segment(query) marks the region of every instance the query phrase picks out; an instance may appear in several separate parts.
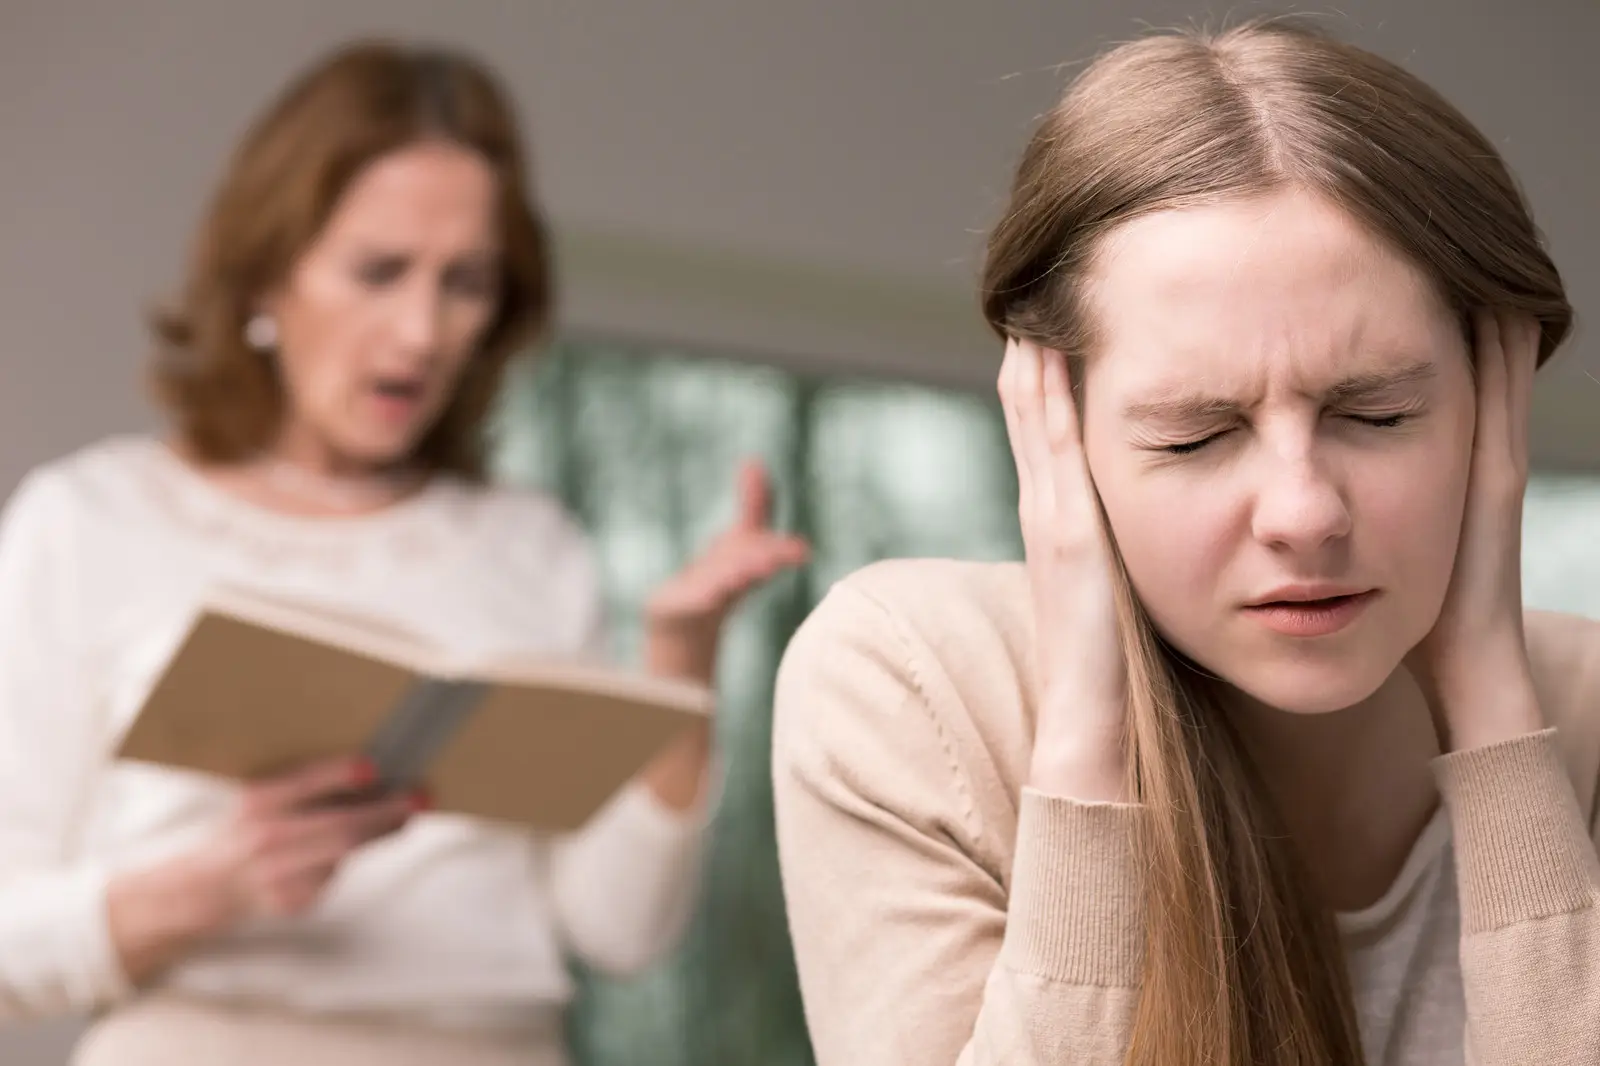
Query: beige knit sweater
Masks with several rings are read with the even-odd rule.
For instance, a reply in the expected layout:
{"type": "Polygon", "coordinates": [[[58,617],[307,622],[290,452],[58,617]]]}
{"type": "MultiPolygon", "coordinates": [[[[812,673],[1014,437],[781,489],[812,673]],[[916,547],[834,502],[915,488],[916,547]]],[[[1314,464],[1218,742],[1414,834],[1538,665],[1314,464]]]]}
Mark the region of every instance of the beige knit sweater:
{"type": "MultiPolygon", "coordinates": [[[[1081,803],[1025,789],[1034,714],[1028,680],[1033,641],[1023,567],[924,560],[877,564],[836,585],[789,646],[778,680],[774,775],[783,881],[808,1022],[819,1066],[1076,1066],[1122,1063],[1140,980],[1142,945],[1139,880],[1128,845],[1137,806],[1081,803]]],[[[1600,622],[1533,613],[1527,631],[1543,712],[1552,729],[1504,744],[1445,756],[1434,763],[1453,849],[1453,884],[1407,910],[1408,937],[1437,949],[1411,951],[1408,973],[1384,989],[1355,987],[1362,1015],[1386,1020],[1384,1043],[1368,1054],[1385,1066],[1467,1061],[1478,1066],[1600,1064],[1600,868],[1593,839],[1596,782],[1600,772],[1600,622]],[[1428,1005],[1412,988],[1453,989],[1455,1020],[1448,1027],[1410,1017],[1428,1005]]]]}

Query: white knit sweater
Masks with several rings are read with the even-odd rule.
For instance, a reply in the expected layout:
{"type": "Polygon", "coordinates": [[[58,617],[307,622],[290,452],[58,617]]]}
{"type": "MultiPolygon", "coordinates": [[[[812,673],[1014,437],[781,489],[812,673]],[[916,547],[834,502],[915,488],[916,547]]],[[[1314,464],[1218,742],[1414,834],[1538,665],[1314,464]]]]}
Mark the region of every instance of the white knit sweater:
{"type": "MultiPolygon", "coordinates": [[[[216,782],[108,757],[208,585],[221,581],[378,614],[458,651],[598,654],[602,644],[602,612],[596,574],[585,539],[554,502],[536,495],[443,481],[388,511],[355,519],[291,518],[256,507],[215,489],[153,440],[119,437],[43,467],[28,476],[0,519],[0,1020],[97,1009],[130,993],[106,931],[105,888],[110,876],[190,845],[224,815],[231,792],[216,782]]],[[[641,786],[631,786],[581,832],[569,838],[542,838],[442,814],[427,815],[352,856],[317,909],[300,919],[250,924],[184,961],[164,981],[176,991],[306,1009],[425,1013],[446,1022],[499,1028],[541,1024],[571,996],[567,955],[611,971],[636,970],[671,945],[690,910],[702,841],[702,818],[670,814],[641,786]]]]}

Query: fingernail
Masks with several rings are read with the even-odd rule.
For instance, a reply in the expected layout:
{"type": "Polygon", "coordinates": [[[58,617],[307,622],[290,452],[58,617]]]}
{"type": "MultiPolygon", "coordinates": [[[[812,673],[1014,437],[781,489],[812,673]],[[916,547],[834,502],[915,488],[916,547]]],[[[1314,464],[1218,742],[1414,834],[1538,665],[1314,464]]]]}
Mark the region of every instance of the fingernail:
{"type": "Polygon", "coordinates": [[[370,757],[359,757],[355,762],[352,769],[352,777],[358,787],[369,787],[377,783],[379,779],[379,772],[376,764],[370,757]]]}

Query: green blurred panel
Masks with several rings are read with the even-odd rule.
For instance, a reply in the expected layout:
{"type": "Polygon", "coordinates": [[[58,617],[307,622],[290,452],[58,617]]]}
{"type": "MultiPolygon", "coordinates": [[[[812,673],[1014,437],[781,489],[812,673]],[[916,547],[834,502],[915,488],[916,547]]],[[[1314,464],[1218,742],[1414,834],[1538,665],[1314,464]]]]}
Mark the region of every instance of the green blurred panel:
{"type": "Polygon", "coordinates": [[[1524,603],[1530,608],[1569,612],[1600,619],[1600,475],[1549,474],[1532,476],[1525,499],[1522,555],[1524,603]]]}
{"type": "Polygon", "coordinates": [[[819,388],[810,419],[811,451],[807,480],[816,563],[814,580],[818,589],[872,561],[889,557],[928,556],[985,559],[1020,558],[1015,476],[1002,421],[994,404],[980,397],[902,385],[837,383],[819,388]]]}
{"type": "Polygon", "coordinates": [[[567,344],[514,372],[496,428],[495,471],[502,479],[546,488],[560,496],[593,536],[604,572],[617,655],[630,660],[639,655],[639,614],[648,592],[701,549],[735,514],[735,471],[746,456],[763,459],[773,477],[776,522],[807,534],[815,547],[815,565],[755,595],[728,625],[720,665],[719,733],[725,777],[699,910],[691,934],[674,957],[643,978],[625,983],[580,973],[581,995],[572,1020],[575,1051],[585,1066],[809,1066],[811,1060],[787,933],[773,834],[769,752],[771,687],[783,647],[829,581],[873,560],[895,555],[1016,556],[1015,481],[998,409],[984,399],[909,386],[810,380],[760,366],[624,348],[567,344]]]}

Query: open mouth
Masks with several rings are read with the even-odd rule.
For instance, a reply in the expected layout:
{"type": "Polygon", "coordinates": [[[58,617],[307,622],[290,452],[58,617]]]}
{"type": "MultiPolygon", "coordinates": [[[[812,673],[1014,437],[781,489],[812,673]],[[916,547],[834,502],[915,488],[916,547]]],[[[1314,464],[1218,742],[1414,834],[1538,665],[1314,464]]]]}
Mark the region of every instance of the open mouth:
{"type": "Polygon", "coordinates": [[[1253,606],[1257,608],[1323,609],[1321,608],[1333,608],[1369,594],[1365,593],[1352,593],[1315,599],[1267,601],[1253,606]]]}
{"type": "Polygon", "coordinates": [[[380,398],[398,401],[418,401],[424,396],[424,386],[422,380],[405,378],[380,378],[374,384],[374,390],[380,398]]]}
{"type": "Polygon", "coordinates": [[[1246,608],[1246,613],[1254,617],[1269,629],[1286,635],[1305,637],[1326,636],[1338,632],[1354,622],[1377,595],[1377,589],[1318,598],[1264,601],[1246,608]]]}
{"type": "Polygon", "coordinates": [[[425,379],[418,377],[395,377],[375,378],[371,386],[371,395],[377,416],[385,422],[396,424],[410,424],[419,418],[430,395],[425,379]]]}

